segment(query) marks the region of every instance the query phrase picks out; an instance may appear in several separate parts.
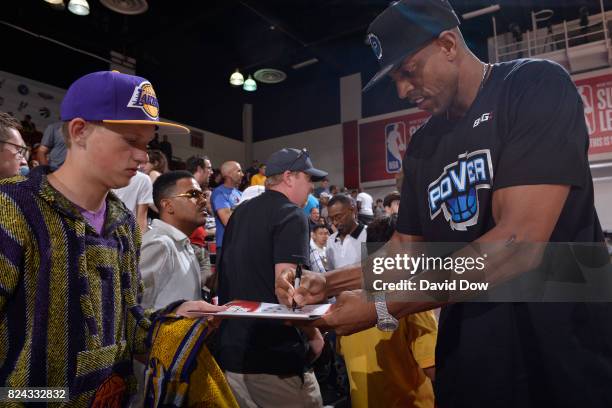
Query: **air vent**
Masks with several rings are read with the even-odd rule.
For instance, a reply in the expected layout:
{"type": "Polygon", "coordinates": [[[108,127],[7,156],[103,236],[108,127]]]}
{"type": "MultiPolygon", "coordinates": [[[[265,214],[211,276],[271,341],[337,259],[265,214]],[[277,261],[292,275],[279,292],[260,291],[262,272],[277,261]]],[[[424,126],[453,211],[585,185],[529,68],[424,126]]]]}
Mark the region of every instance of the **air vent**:
{"type": "Polygon", "coordinates": [[[254,73],[254,78],[259,82],[270,84],[274,84],[279,83],[285,80],[287,76],[284,72],[276,69],[269,68],[265,68],[259,70],[254,73]]]}
{"type": "Polygon", "coordinates": [[[148,9],[148,5],[146,0],[100,0],[100,3],[112,10],[118,13],[126,15],[135,15],[145,13],[148,9]]]}

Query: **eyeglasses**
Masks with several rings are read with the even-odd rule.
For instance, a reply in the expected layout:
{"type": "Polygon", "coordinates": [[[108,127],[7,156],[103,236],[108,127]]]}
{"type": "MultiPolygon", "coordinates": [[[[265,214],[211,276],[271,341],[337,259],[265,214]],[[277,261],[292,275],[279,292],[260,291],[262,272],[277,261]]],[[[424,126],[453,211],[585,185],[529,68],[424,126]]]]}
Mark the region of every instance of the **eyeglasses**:
{"type": "Polygon", "coordinates": [[[30,151],[29,147],[20,145],[5,141],[0,141],[0,143],[11,145],[17,148],[17,152],[14,152],[17,154],[26,159],[29,157],[29,153],[30,151]]]}
{"type": "Polygon", "coordinates": [[[288,168],[288,171],[295,171],[292,169],[295,164],[302,156],[306,156],[308,159],[309,155],[308,152],[306,148],[302,148],[300,152],[288,168]]]}
{"type": "Polygon", "coordinates": [[[201,200],[206,200],[206,195],[203,191],[194,189],[193,189],[184,193],[172,196],[173,198],[180,197],[184,197],[192,199],[201,200]]]}

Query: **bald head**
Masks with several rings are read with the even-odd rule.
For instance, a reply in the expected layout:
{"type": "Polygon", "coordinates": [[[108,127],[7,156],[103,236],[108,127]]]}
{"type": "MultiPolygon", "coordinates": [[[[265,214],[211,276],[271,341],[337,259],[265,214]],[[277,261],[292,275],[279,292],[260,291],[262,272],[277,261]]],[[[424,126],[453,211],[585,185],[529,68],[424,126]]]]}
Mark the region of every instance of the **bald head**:
{"type": "Polygon", "coordinates": [[[227,161],[222,164],[220,169],[222,176],[227,177],[232,171],[236,169],[236,167],[240,167],[240,164],[234,161],[227,161]]]}
{"type": "Polygon", "coordinates": [[[222,164],[220,170],[222,176],[224,181],[224,185],[228,187],[237,187],[239,186],[243,176],[243,173],[239,162],[234,161],[227,161],[222,164]]]}

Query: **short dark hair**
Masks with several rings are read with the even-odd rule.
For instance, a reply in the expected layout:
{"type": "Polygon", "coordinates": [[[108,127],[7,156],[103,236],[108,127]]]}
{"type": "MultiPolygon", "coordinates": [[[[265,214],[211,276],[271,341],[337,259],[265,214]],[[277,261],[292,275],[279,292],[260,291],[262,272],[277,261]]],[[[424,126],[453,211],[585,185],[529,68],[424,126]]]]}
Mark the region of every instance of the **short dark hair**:
{"type": "Polygon", "coordinates": [[[329,200],[328,205],[329,208],[337,203],[340,203],[345,206],[348,207],[355,207],[355,202],[352,198],[352,197],[341,194],[337,194],[339,195],[335,195],[329,200]]]}
{"type": "Polygon", "coordinates": [[[190,172],[183,170],[178,170],[174,171],[170,171],[162,174],[157,178],[153,184],[153,200],[156,207],[161,213],[161,200],[169,197],[174,193],[174,189],[178,180],[186,178],[193,178],[193,176],[190,172]]]}
{"type": "Polygon", "coordinates": [[[368,225],[367,232],[367,242],[379,242],[383,243],[389,241],[391,237],[395,231],[397,223],[397,214],[393,214],[390,216],[384,216],[380,218],[375,219],[368,225]]]}
{"type": "Polygon", "coordinates": [[[384,207],[390,207],[393,201],[399,201],[401,200],[401,196],[399,192],[395,191],[391,193],[390,193],[384,197],[383,204],[384,207]]]}
{"type": "Polygon", "coordinates": [[[149,162],[153,163],[153,169],[161,173],[164,173],[168,171],[168,161],[165,155],[162,151],[157,149],[153,149],[148,151],[149,162]]]}
{"type": "Polygon", "coordinates": [[[22,129],[19,121],[10,114],[4,112],[0,112],[0,141],[5,141],[10,138],[10,134],[8,133],[9,129],[14,129],[18,131],[22,129]]]}
{"type": "Polygon", "coordinates": [[[186,170],[193,174],[197,171],[198,167],[205,168],[206,166],[205,161],[210,159],[207,156],[203,155],[201,156],[193,156],[189,157],[186,161],[186,170]]]}
{"type": "Polygon", "coordinates": [[[390,240],[396,229],[397,221],[397,214],[393,214],[390,216],[385,216],[374,220],[368,225],[366,242],[368,243],[367,248],[369,254],[379,250],[386,242],[390,240]]]}
{"type": "Polygon", "coordinates": [[[315,232],[319,229],[326,229],[329,233],[330,231],[326,224],[316,224],[311,228],[311,232],[315,232]]]}

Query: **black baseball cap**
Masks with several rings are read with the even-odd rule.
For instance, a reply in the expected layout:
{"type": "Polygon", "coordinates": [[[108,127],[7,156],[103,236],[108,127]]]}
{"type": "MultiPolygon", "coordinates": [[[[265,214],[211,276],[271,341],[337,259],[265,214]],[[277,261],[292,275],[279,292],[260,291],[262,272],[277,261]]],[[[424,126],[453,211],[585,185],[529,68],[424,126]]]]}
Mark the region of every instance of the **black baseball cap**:
{"type": "Polygon", "coordinates": [[[328,173],[324,171],[314,168],[311,161],[308,153],[306,149],[283,148],[270,156],[266,163],[266,176],[271,176],[284,173],[286,171],[300,171],[310,175],[313,182],[319,181],[326,177],[328,173]]]}
{"type": "Polygon", "coordinates": [[[460,22],[452,7],[447,0],[401,0],[392,4],[378,16],[369,26],[367,38],[380,64],[381,68],[367,84],[363,89],[364,92],[380,81],[387,74],[400,65],[405,58],[417,51],[430,41],[438,37],[440,33],[458,26],[460,22]]]}

